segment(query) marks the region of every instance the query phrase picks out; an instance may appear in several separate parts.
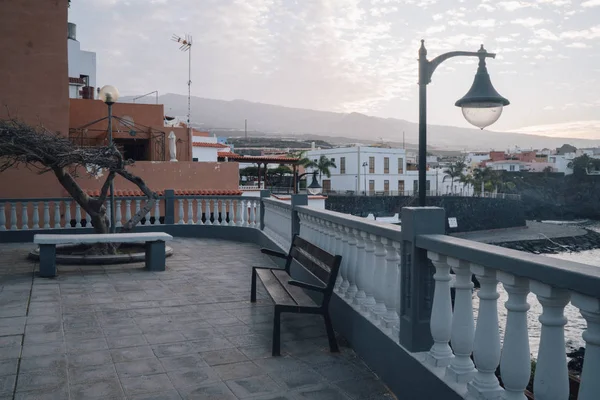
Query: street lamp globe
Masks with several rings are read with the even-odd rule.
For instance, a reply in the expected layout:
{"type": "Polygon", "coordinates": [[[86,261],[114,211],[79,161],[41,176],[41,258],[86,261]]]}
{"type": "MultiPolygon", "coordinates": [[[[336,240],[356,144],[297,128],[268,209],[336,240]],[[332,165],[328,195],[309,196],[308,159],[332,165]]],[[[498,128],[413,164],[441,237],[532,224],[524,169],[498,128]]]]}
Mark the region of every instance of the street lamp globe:
{"type": "Polygon", "coordinates": [[[308,193],[312,195],[317,195],[321,193],[322,188],[319,184],[316,177],[317,173],[318,172],[314,172],[313,174],[313,178],[311,183],[307,188],[308,193]]]}
{"type": "Polygon", "coordinates": [[[454,105],[461,107],[463,115],[469,123],[482,129],[495,123],[500,117],[504,106],[511,104],[508,100],[500,95],[495,89],[492,84],[487,69],[485,61],[486,51],[482,45],[479,51],[480,56],[479,66],[472,85],[467,94],[457,101],[454,105]]]}
{"type": "Polygon", "coordinates": [[[99,99],[109,105],[114,103],[118,100],[119,96],[119,92],[117,88],[111,85],[106,85],[101,88],[101,89],[99,93],[99,99]]]}

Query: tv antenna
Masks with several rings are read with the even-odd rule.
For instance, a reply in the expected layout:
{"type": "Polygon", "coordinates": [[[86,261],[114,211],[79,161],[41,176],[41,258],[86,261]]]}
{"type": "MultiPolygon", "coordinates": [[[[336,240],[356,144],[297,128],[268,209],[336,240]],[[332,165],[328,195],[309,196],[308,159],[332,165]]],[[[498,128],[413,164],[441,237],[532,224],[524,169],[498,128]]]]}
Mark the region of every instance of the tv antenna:
{"type": "Polygon", "coordinates": [[[189,57],[188,76],[188,103],[187,124],[188,128],[191,128],[190,124],[191,102],[191,57],[192,39],[191,35],[186,34],[184,38],[174,34],[171,39],[171,40],[176,42],[180,44],[179,50],[184,52],[188,52],[189,57]]]}

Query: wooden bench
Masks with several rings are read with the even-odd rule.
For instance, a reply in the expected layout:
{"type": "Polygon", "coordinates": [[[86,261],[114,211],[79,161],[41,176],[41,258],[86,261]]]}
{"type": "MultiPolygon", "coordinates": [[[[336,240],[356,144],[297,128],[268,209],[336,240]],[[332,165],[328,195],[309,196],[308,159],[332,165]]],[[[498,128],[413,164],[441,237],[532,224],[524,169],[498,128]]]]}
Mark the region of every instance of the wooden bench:
{"type": "Polygon", "coordinates": [[[294,313],[318,314],[323,316],[331,352],[339,352],[328,309],[342,257],[338,255],[334,256],[295,234],[288,255],[268,249],[261,249],[264,254],[285,259],[286,263],[284,268],[268,267],[252,267],[251,296],[251,302],[256,302],[256,279],[259,278],[270,296],[275,303],[274,314],[274,322],[272,346],[272,356],[280,356],[280,314],[285,312],[294,313]],[[314,285],[293,279],[290,275],[290,268],[294,260],[303,268],[319,280],[322,285],[314,285]],[[322,301],[318,305],[303,289],[317,292],[322,294],[322,301]]]}
{"type": "Polygon", "coordinates": [[[34,243],[39,245],[40,273],[40,277],[52,277],[56,276],[56,245],[61,244],[85,244],[108,243],[130,243],[145,242],[145,264],[147,269],[151,271],[165,271],[165,242],[173,239],[172,235],[162,232],[144,232],[142,233],[122,233],[100,234],[34,234],[34,243]]]}

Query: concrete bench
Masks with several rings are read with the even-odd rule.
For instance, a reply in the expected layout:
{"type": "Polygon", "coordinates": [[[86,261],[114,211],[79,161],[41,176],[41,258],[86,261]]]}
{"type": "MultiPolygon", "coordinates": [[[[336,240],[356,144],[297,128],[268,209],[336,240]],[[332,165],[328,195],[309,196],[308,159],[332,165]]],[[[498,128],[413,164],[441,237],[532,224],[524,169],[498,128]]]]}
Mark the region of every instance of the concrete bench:
{"type": "Polygon", "coordinates": [[[52,277],[56,276],[56,245],[63,244],[85,244],[108,243],[136,243],[145,242],[145,264],[147,269],[151,271],[164,271],[166,258],[165,249],[165,242],[173,239],[172,235],[162,232],[145,232],[141,233],[122,233],[100,234],[34,234],[34,243],[39,245],[40,272],[40,276],[45,277],[52,277]]]}

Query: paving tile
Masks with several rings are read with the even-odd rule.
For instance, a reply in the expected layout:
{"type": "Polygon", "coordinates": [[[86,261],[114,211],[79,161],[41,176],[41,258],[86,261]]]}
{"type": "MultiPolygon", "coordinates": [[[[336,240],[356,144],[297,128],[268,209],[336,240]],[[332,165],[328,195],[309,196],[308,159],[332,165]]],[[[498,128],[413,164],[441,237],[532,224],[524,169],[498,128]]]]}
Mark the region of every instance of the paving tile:
{"type": "Polygon", "coordinates": [[[98,338],[94,338],[81,340],[67,340],[66,344],[67,348],[67,353],[82,353],[108,349],[107,341],[103,336],[98,338]]]}
{"type": "Polygon", "coordinates": [[[245,378],[253,376],[262,375],[266,372],[251,361],[249,361],[235,363],[219,365],[213,367],[222,380],[228,380],[245,378]]]}
{"type": "Polygon", "coordinates": [[[241,399],[255,396],[272,394],[281,390],[277,383],[267,375],[260,375],[262,376],[257,376],[227,381],[225,382],[230,389],[237,397],[241,399]]]}
{"type": "Polygon", "coordinates": [[[179,392],[184,400],[237,400],[236,396],[231,391],[225,383],[221,382],[205,385],[189,386],[179,390],[179,392]]]}
{"type": "Polygon", "coordinates": [[[66,346],[64,341],[58,341],[60,342],[55,342],[39,344],[24,344],[22,352],[22,357],[39,356],[47,355],[62,354],[66,353],[66,346]]]}
{"type": "Polygon", "coordinates": [[[85,400],[90,399],[121,399],[125,397],[119,380],[115,377],[109,377],[94,381],[88,381],[70,385],[70,399],[77,399],[85,400]]]}
{"type": "Polygon", "coordinates": [[[186,341],[186,337],[182,334],[178,332],[167,332],[165,333],[158,333],[154,334],[150,333],[144,334],[146,339],[149,344],[160,344],[177,342],[186,341]]]}
{"type": "Polygon", "coordinates": [[[169,372],[184,369],[193,369],[200,368],[208,366],[206,362],[200,355],[196,354],[191,354],[193,355],[188,355],[168,357],[159,358],[164,370],[169,372]]]}
{"type": "Polygon", "coordinates": [[[151,347],[146,345],[147,346],[141,346],[122,348],[109,350],[112,356],[112,360],[116,363],[136,360],[148,358],[155,358],[154,354],[151,347]]]}
{"type": "MultiPolygon", "coordinates": [[[[64,384],[58,387],[54,388],[48,388],[30,391],[22,392],[16,392],[14,400],[64,400],[69,398],[68,386],[65,382],[64,384]]],[[[71,397],[72,400],[80,400],[80,398],[71,397]]]]}
{"type": "Polygon", "coordinates": [[[324,382],[324,378],[316,372],[306,369],[302,369],[298,370],[289,370],[270,372],[269,375],[272,379],[285,389],[292,390],[314,386],[324,382]]]}
{"type": "Polygon", "coordinates": [[[224,364],[235,363],[244,361],[248,361],[248,357],[245,356],[242,352],[235,348],[226,349],[199,353],[207,364],[212,366],[224,364]]]}
{"type": "Polygon", "coordinates": [[[110,349],[130,347],[148,345],[146,338],[142,335],[137,334],[130,336],[111,336],[106,338],[107,344],[110,349]]]}
{"type": "Polygon", "coordinates": [[[301,389],[297,391],[298,399],[307,400],[348,400],[349,398],[338,389],[332,386],[323,385],[323,386],[301,389]]]}
{"type": "Polygon", "coordinates": [[[220,379],[216,372],[210,367],[201,367],[203,368],[188,369],[172,371],[167,373],[174,386],[178,389],[188,386],[201,385],[212,383],[220,380],[220,379]]]}
{"type": "Polygon", "coordinates": [[[17,385],[17,391],[25,391],[41,389],[57,388],[67,383],[67,375],[66,368],[62,370],[47,371],[43,370],[31,372],[19,373],[17,385]]]}
{"type": "Polygon", "coordinates": [[[148,375],[160,373],[164,372],[164,369],[161,363],[158,359],[145,359],[141,360],[130,361],[121,363],[117,363],[113,366],[117,369],[116,370],[119,377],[128,377],[135,376],[148,375]]]}
{"type": "Polygon", "coordinates": [[[337,382],[336,385],[351,398],[356,400],[361,399],[368,399],[383,395],[390,392],[380,379],[372,378],[365,378],[363,379],[351,379],[337,382]]]}
{"type": "Polygon", "coordinates": [[[6,393],[11,395],[12,396],[13,391],[14,392],[16,380],[16,374],[12,375],[0,376],[0,393],[6,393]]]}
{"type": "Polygon", "coordinates": [[[85,382],[94,382],[103,381],[110,378],[117,378],[115,367],[112,363],[107,364],[82,366],[70,368],[68,370],[69,383],[73,384],[85,382]]]}
{"type": "Polygon", "coordinates": [[[369,378],[371,374],[369,372],[360,369],[346,361],[337,361],[315,368],[314,368],[316,372],[331,382],[334,382],[342,380],[360,380],[364,378],[369,378]]]}
{"type": "Polygon", "coordinates": [[[237,347],[225,338],[216,337],[206,340],[195,341],[191,342],[193,346],[194,351],[201,352],[205,352],[213,350],[218,350],[232,348],[237,347]]]}
{"type": "Polygon", "coordinates": [[[106,350],[101,350],[85,353],[76,353],[67,355],[68,364],[68,368],[79,367],[108,364],[113,362],[110,351],[106,350]]]}
{"type": "Polygon", "coordinates": [[[152,347],[154,354],[158,357],[165,357],[188,354],[194,352],[194,348],[192,344],[188,342],[183,342],[179,343],[174,343],[154,345],[152,347]]]}
{"type": "MultiPolygon", "coordinates": [[[[252,360],[267,358],[272,357],[272,347],[269,345],[263,345],[261,346],[243,346],[238,348],[245,356],[252,360]]],[[[285,355],[287,353],[281,348],[281,356],[285,355]]]]}
{"type": "Polygon", "coordinates": [[[132,377],[125,377],[121,378],[121,383],[127,396],[144,393],[152,393],[173,390],[174,388],[167,374],[155,374],[151,375],[132,377]]]}
{"type": "Polygon", "coordinates": [[[133,400],[181,400],[182,398],[177,390],[171,390],[166,392],[154,393],[148,393],[130,396],[129,395],[128,399],[133,400]]]}
{"type": "Polygon", "coordinates": [[[28,357],[22,358],[20,363],[19,370],[21,373],[26,372],[43,371],[62,370],[66,369],[67,365],[67,356],[63,354],[58,355],[53,355],[34,357],[28,357]]]}
{"type": "MultiPolygon", "coordinates": [[[[18,362],[19,361],[16,357],[12,359],[6,359],[0,360],[0,376],[3,376],[16,374],[17,370],[18,362]]],[[[2,351],[1,349],[0,347],[0,351],[2,351]]]]}

